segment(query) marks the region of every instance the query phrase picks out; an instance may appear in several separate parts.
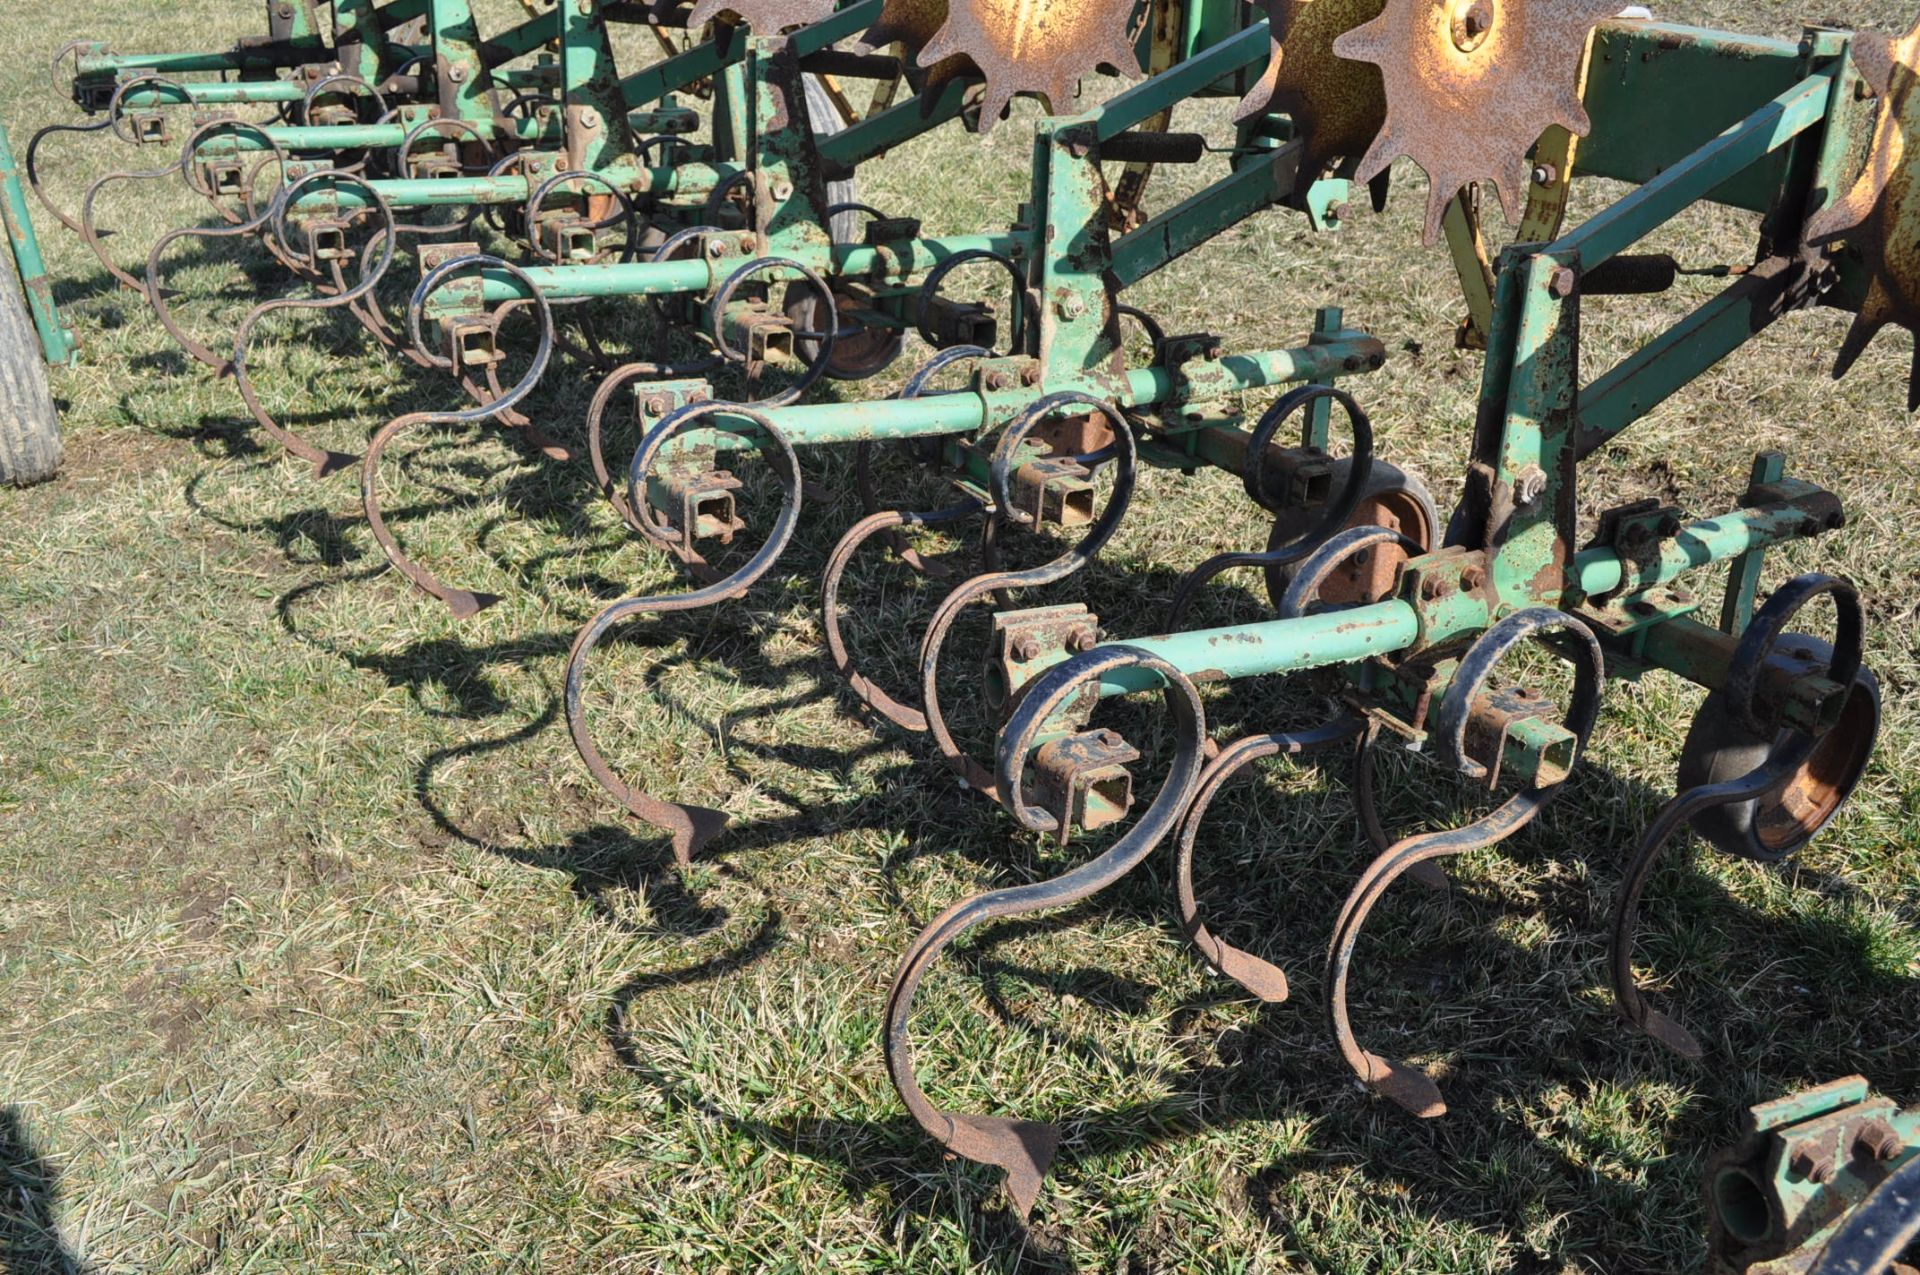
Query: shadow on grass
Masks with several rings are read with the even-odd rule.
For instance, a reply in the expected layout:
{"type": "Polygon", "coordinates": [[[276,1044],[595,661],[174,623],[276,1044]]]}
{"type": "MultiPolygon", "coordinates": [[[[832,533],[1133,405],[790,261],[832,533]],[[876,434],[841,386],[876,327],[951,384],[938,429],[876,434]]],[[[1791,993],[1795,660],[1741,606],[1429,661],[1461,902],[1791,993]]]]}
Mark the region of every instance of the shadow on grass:
{"type": "Polygon", "coordinates": [[[27,1131],[19,1107],[0,1106],[0,1270],[12,1275],[76,1275],[89,1269],[68,1250],[60,1235],[55,1216],[59,1196],[58,1171],[42,1157],[27,1131]]]}

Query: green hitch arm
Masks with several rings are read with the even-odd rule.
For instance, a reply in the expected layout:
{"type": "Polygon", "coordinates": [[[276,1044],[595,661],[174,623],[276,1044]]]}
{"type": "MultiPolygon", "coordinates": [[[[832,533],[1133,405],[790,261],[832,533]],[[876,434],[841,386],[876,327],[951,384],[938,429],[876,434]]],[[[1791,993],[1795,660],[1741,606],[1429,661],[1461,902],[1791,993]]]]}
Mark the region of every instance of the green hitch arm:
{"type": "Polygon", "coordinates": [[[29,212],[19,172],[4,126],[0,126],[0,221],[4,222],[12,257],[48,363],[55,365],[71,365],[78,351],[73,335],[59,314],[53,298],[51,282],[29,212]]]}

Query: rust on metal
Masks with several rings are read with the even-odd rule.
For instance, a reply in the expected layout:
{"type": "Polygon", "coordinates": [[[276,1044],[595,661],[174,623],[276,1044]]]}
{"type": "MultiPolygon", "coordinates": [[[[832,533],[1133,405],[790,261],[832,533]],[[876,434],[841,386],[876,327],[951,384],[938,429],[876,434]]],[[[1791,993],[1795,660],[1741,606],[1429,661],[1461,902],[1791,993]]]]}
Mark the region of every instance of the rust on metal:
{"type": "Polygon", "coordinates": [[[1893,323],[1916,333],[1916,353],[1909,387],[1908,410],[1920,409],[1920,199],[1916,199],[1916,165],[1920,160],[1920,147],[1913,142],[1920,104],[1920,24],[1899,40],[1864,32],[1855,37],[1853,56],[1869,85],[1880,94],[1880,106],[1870,158],[1864,172],[1845,198],[1813,217],[1807,227],[1808,242],[1819,247],[1843,240],[1864,262],[1868,279],[1866,295],[1838,355],[1833,375],[1844,377],[1882,328],[1893,323]]]}
{"type": "Polygon", "coordinates": [[[1384,75],[1386,123],[1361,162],[1356,179],[1365,183],[1386,170],[1395,158],[1407,155],[1427,173],[1431,187],[1423,240],[1430,245],[1438,238],[1447,206],[1464,187],[1480,179],[1492,182],[1509,221],[1518,223],[1531,181],[1530,150],[1550,126],[1558,125],[1576,136],[1586,136],[1591,126],[1578,91],[1591,28],[1620,10],[1619,0],[1390,0],[1377,19],[1336,39],[1333,49],[1339,56],[1377,65],[1384,75]]]}
{"type": "Polygon", "coordinates": [[[830,17],[836,8],[835,0],[699,0],[687,17],[687,25],[696,30],[723,13],[732,13],[758,35],[770,36],[795,27],[810,25],[830,17]]]}
{"type": "Polygon", "coordinates": [[[1306,146],[1302,169],[1318,175],[1337,159],[1361,156],[1378,135],[1386,119],[1386,96],[1379,67],[1335,55],[1335,39],[1380,16],[1385,0],[1268,0],[1272,53],[1266,72],[1235,113],[1238,121],[1272,110],[1289,115],[1306,146]]]}
{"type": "Polygon", "coordinates": [[[959,78],[978,75],[979,71],[970,58],[960,55],[923,63],[920,56],[948,21],[948,0],[885,0],[880,16],[862,39],[862,45],[870,49],[900,44],[905,55],[902,62],[910,82],[923,96],[923,108],[930,111],[948,83],[959,78]]]}
{"type": "Polygon", "coordinates": [[[1045,98],[1051,112],[1064,112],[1075,95],[1080,79],[1106,66],[1127,75],[1137,73],[1135,0],[959,0],[948,5],[947,21],[921,52],[917,61],[930,68],[954,56],[967,56],[979,69],[986,81],[980,128],[991,129],[1016,94],[1031,93],[1045,98]]]}

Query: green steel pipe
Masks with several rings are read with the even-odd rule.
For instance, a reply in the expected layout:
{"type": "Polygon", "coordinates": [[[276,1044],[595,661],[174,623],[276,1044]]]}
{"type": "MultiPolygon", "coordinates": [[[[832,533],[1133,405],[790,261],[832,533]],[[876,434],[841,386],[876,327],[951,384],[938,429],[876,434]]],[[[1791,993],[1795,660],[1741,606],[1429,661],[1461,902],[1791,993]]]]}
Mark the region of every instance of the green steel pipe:
{"type": "Polygon", "coordinates": [[[1659,541],[1657,557],[1645,568],[1633,567],[1617,549],[1602,547],[1581,552],[1574,560],[1573,575],[1577,591],[1584,596],[1605,595],[1629,583],[1636,589],[1672,581],[1691,571],[1816,534],[1831,529],[1822,515],[1793,505],[1773,505],[1744,510],[1686,526],[1673,537],[1659,541]]]}
{"type": "MultiPolygon", "coordinates": [[[[740,258],[730,257],[714,262],[694,260],[619,265],[533,267],[524,271],[535,287],[552,299],[700,293],[718,285],[729,273],[746,263],[740,258]]],[[[791,252],[790,258],[809,268],[845,277],[898,277],[919,274],[960,253],[980,249],[1007,253],[1015,241],[1009,236],[960,236],[951,238],[916,240],[903,245],[834,245],[791,252]]],[[[481,272],[484,283],[480,299],[490,304],[531,298],[527,288],[517,277],[495,270],[481,272]]],[[[880,406],[899,406],[892,400],[878,400],[880,406]]]]}
{"type": "Polygon", "coordinates": [[[314,60],[320,46],[297,48],[283,46],[276,48],[233,50],[222,52],[191,52],[142,55],[84,55],[77,59],[76,79],[111,78],[128,71],[174,74],[277,70],[303,65],[314,60]]]}
{"type": "Polygon", "coordinates": [[[157,87],[137,90],[122,97],[122,104],[131,109],[146,109],[182,105],[228,105],[269,104],[302,101],[308,87],[289,79],[257,82],[194,83],[171,87],[157,87]],[[178,94],[181,88],[187,94],[183,101],[178,94]]]}
{"type": "MultiPolygon", "coordinates": [[[[1352,609],[1237,626],[1136,639],[1112,643],[1142,649],[1167,661],[1190,679],[1199,682],[1223,681],[1348,664],[1410,648],[1419,638],[1419,614],[1409,603],[1395,599],[1352,609]]],[[[1143,668],[1123,668],[1103,676],[1100,693],[1107,697],[1158,689],[1164,684],[1159,675],[1143,668]]]]}

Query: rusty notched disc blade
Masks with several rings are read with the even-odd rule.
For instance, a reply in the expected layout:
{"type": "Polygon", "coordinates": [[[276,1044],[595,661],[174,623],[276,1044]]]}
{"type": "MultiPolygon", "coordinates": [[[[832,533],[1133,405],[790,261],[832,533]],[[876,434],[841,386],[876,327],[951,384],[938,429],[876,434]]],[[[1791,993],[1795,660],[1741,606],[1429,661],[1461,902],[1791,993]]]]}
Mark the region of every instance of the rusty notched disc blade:
{"type": "Polygon", "coordinates": [[[1908,410],[1920,408],[1920,199],[1915,196],[1920,177],[1920,73],[1920,25],[1898,41],[1864,32],[1854,38],[1854,57],[1868,83],[1880,94],[1880,106],[1872,149],[1865,171],[1844,199],[1814,217],[1807,226],[1808,242],[1821,247],[1843,240],[1864,262],[1868,278],[1866,296],[1839,354],[1834,371],[1836,379],[1848,371],[1882,328],[1893,323],[1916,333],[1916,354],[1909,387],[1908,410]]]}
{"type": "Polygon", "coordinates": [[[871,50],[898,44],[903,47],[908,81],[924,96],[923,107],[930,112],[947,84],[957,78],[979,74],[970,59],[962,56],[950,57],[933,64],[922,66],[920,56],[948,21],[948,0],[885,0],[880,16],[862,39],[863,46],[871,50]]]}
{"type": "Polygon", "coordinates": [[[1384,80],[1387,109],[1384,127],[1362,161],[1356,179],[1367,182],[1404,154],[1425,170],[1432,185],[1424,235],[1429,244],[1438,237],[1447,204],[1469,183],[1491,180],[1509,221],[1517,223],[1530,179],[1528,153],[1549,126],[1558,124],[1579,137],[1591,131],[1579,94],[1581,68],[1592,27],[1621,9],[1620,0],[1389,0],[1379,18],[1335,40],[1336,54],[1379,66],[1384,80]]]}
{"type": "Polygon", "coordinates": [[[1237,122],[1270,110],[1288,114],[1305,143],[1302,171],[1317,176],[1337,159],[1360,157],[1378,136],[1386,118],[1386,97],[1379,67],[1335,55],[1334,40],[1380,15],[1386,0],[1269,0],[1271,59],[1264,76],[1242,102],[1236,114],[1237,122]]]}
{"type": "Polygon", "coordinates": [[[810,25],[832,16],[836,7],[836,0],[699,0],[687,18],[688,27],[696,29],[723,13],[734,13],[754,34],[770,36],[791,28],[810,25]]]}
{"type": "Polygon", "coordinates": [[[986,80],[981,119],[982,131],[993,126],[1015,94],[1032,93],[1046,98],[1050,111],[1061,112],[1074,97],[1080,79],[1105,66],[1130,74],[1138,73],[1133,17],[1137,0],[949,0],[947,22],[924,48],[917,60],[929,68],[957,55],[970,59],[986,80]]]}

